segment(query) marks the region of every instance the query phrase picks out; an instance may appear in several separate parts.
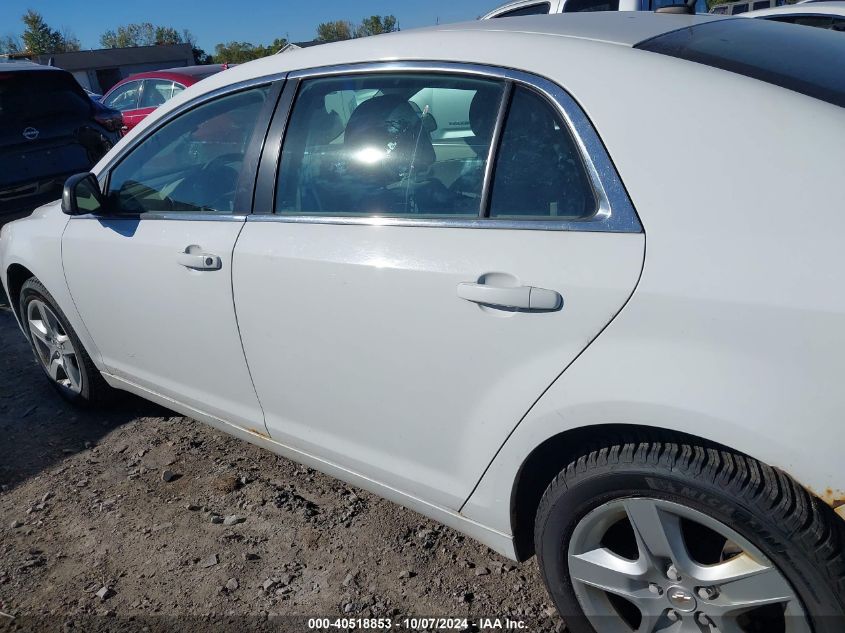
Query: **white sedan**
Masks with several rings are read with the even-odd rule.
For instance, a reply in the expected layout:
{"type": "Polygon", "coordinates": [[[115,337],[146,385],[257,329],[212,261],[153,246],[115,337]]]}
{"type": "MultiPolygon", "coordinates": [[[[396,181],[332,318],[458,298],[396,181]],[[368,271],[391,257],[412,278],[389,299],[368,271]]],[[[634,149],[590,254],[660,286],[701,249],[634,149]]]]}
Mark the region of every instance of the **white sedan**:
{"type": "Polygon", "coordinates": [[[0,276],[17,318],[50,382],[70,401],[87,405],[127,390],[429,515],[518,561],[536,556],[553,600],[574,633],[619,631],[841,633],[845,619],[845,468],[840,441],[845,410],[845,296],[843,286],[845,218],[836,188],[845,160],[845,84],[835,61],[845,58],[845,39],[834,33],[755,20],[643,13],[593,13],[452,25],[311,48],[246,64],[190,87],[136,127],[92,171],[69,179],[62,199],[0,232],[0,276]]]}

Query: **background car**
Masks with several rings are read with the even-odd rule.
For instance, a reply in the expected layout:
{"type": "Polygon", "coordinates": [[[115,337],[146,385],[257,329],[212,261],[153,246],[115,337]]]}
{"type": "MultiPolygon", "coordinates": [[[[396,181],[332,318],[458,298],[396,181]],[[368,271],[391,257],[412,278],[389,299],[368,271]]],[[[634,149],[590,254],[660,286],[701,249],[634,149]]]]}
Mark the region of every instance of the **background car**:
{"type": "MultiPolygon", "coordinates": [[[[653,11],[663,7],[679,4],[682,0],[520,0],[502,5],[485,15],[481,19],[505,18],[532,15],[543,15],[547,14],[602,11],[653,11]]],[[[695,0],[695,13],[707,13],[707,8],[706,0],[695,0]]]]}
{"type": "Polygon", "coordinates": [[[125,131],[130,130],[158,107],[188,87],[227,68],[226,64],[211,64],[152,71],[129,76],[116,84],[100,99],[107,106],[123,113],[125,131]]]}
{"type": "Polygon", "coordinates": [[[640,12],[596,12],[475,22],[342,42],[267,57],[209,79],[161,107],[92,170],[69,178],[62,200],[0,230],[0,279],[43,375],[68,402],[94,405],[124,389],[417,510],[516,560],[536,559],[552,599],[573,633],[841,633],[845,628],[845,468],[838,439],[843,423],[845,217],[831,192],[845,162],[845,87],[839,67],[821,61],[845,58],[845,39],[835,33],[766,21],[640,12]],[[666,113],[731,111],[738,103],[755,117],[691,117],[666,113]],[[725,163],[744,166],[702,179],[701,166],[725,163]]]}
{"type": "Polygon", "coordinates": [[[753,11],[743,14],[744,17],[765,19],[779,22],[809,26],[837,31],[845,31],[845,2],[833,0],[810,2],[753,11]]]}
{"type": "Polygon", "coordinates": [[[720,15],[739,15],[754,10],[760,10],[772,7],[777,7],[786,4],[786,0],[742,0],[740,1],[722,3],[715,6],[710,9],[709,13],[720,15]]]}
{"type": "Polygon", "coordinates": [[[57,198],[68,175],[90,168],[117,142],[122,124],[121,114],[89,98],[70,73],[56,68],[27,62],[13,62],[0,65],[0,215],[24,213],[49,200],[57,198]]]}

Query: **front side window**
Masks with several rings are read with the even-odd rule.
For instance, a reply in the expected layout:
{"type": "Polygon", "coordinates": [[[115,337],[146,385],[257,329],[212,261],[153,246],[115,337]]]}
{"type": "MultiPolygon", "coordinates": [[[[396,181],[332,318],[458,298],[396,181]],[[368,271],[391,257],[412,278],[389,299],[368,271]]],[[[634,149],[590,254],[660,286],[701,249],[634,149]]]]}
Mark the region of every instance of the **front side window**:
{"type": "Polygon", "coordinates": [[[277,213],[289,215],[310,214],[340,216],[344,215],[421,217],[478,216],[485,170],[495,123],[503,95],[502,81],[436,74],[375,74],[349,77],[306,80],[302,84],[293,109],[281,157],[275,208],[277,213]]]}
{"type": "Polygon", "coordinates": [[[489,216],[500,219],[538,219],[583,220],[595,215],[597,205],[594,190],[580,153],[566,125],[557,112],[546,99],[525,87],[515,87],[495,164],[489,216]]]}
{"type": "Polygon", "coordinates": [[[770,6],[770,0],[758,0],[753,3],[753,10],[759,10],[771,7],[770,6]]]}
{"type": "Polygon", "coordinates": [[[534,15],[545,15],[549,13],[550,9],[550,3],[546,2],[544,2],[521,7],[504,12],[498,15],[492,16],[495,18],[501,18],[534,15]]]}
{"type": "Polygon", "coordinates": [[[749,8],[748,4],[736,4],[738,5],[733,5],[732,10],[732,15],[735,15],[747,12],[749,8]]]}
{"type": "Polygon", "coordinates": [[[168,212],[233,212],[235,196],[244,156],[256,126],[270,87],[261,87],[218,98],[195,108],[167,123],[148,137],[111,171],[108,189],[108,207],[115,212],[137,214],[151,211],[168,212]]]}
{"type": "Polygon", "coordinates": [[[134,81],[125,84],[119,87],[110,94],[103,102],[105,106],[124,112],[130,110],[137,109],[141,86],[141,81],[134,81]]]}

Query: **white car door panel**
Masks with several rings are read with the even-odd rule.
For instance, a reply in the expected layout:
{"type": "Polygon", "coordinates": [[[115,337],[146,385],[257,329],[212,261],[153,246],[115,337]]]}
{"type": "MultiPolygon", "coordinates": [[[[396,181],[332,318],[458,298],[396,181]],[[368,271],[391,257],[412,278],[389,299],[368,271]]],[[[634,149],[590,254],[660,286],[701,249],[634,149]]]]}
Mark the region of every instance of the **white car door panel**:
{"type": "Polygon", "coordinates": [[[458,508],[510,431],[545,389],[614,316],[632,293],[642,266],[644,235],[312,224],[249,221],[239,239],[234,264],[234,290],[243,342],[272,438],[444,507],[458,508]],[[557,290],[563,297],[563,309],[550,312],[504,312],[458,298],[458,286],[494,272],[511,274],[519,284],[557,290]]]}
{"type": "Polygon", "coordinates": [[[68,285],[84,323],[101,352],[107,370],[122,379],[204,413],[248,429],[266,429],[240,341],[232,294],[232,253],[251,203],[257,158],[280,87],[264,84],[211,98],[174,115],[118,159],[107,173],[105,202],[93,214],[71,218],[62,239],[63,262],[68,285]]]}
{"type": "Polygon", "coordinates": [[[220,221],[141,220],[72,218],[63,236],[63,262],[69,286],[86,327],[101,351],[109,372],[221,418],[233,417],[236,424],[262,426],[262,416],[243,356],[231,294],[231,253],[244,220],[220,221]],[[219,260],[220,269],[200,270],[186,267],[182,260],[188,248],[219,260]]]}

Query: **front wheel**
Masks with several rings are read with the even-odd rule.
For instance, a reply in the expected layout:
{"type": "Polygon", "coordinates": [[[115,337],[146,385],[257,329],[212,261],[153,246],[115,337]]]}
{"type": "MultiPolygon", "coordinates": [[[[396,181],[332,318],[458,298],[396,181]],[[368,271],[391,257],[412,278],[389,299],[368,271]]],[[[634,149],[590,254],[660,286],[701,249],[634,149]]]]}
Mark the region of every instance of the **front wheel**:
{"type": "Polygon", "coordinates": [[[20,296],[20,316],[35,357],[53,387],[66,399],[76,404],[91,404],[111,400],[115,391],[106,383],[88,355],[64,314],[46,288],[36,278],[31,278],[23,284],[20,296]]]}
{"type": "Polygon", "coordinates": [[[622,442],[584,455],[568,466],[548,487],[539,506],[535,527],[535,543],[541,572],[548,589],[572,633],[832,633],[845,631],[845,564],[842,521],[785,474],[739,454],[700,446],[667,442],[622,442]]]}

